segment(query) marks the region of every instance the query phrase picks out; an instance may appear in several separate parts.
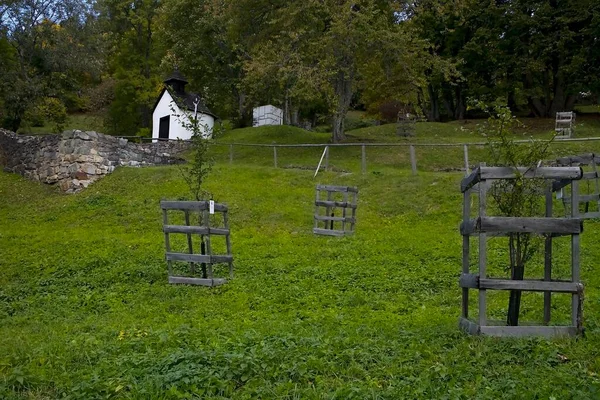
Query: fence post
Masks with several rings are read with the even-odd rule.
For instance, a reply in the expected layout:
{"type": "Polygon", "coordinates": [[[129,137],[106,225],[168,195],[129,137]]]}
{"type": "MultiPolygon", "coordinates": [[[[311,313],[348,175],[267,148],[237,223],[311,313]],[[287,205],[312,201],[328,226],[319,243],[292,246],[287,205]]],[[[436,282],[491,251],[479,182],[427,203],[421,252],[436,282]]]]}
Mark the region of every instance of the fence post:
{"type": "Polygon", "coordinates": [[[465,143],[464,148],[464,153],[465,171],[465,175],[468,175],[469,173],[469,162],[468,151],[468,147],[465,143]]]}
{"type": "Polygon", "coordinates": [[[233,144],[230,144],[229,147],[229,163],[232,164],[233,162],[233,144]]]}
{"type": "Polygon", "coordinates": [[[277,158],[277,150],[276,146],[273,146],[274,162],[274,167],[276,168],[278,167],[277,158]]]}
{"type": "Polygon", "coordinates": [[[324,167],[327,172],[329,165],[329,146],[326,146],[325,151],[325,165],[324,167]]]}
{"type": "Polygon", "coordinates": [[[410,154],[411,164],[412,174],[415,175],[417,174],[417,163],[416,158],[415,149],[413,145],[410,145],[410,154]]]}
{"type": "Polygon", "coordinates": [[[366,172],[366,148],[364,144],[361,146],[362,164],[361,163],[362,170],[362,174],[365,174],[366,172]]]}

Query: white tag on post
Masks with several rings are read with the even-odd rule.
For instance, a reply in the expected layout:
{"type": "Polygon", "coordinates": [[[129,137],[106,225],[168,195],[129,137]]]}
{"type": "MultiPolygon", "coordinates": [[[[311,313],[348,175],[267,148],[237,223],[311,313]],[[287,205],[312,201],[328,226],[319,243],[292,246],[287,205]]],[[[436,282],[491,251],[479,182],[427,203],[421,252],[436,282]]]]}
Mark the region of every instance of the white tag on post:
{"type": "Polygon", "coordinates": [[[213,200],[210,200],[209,203],[209,212],[210,214],[214,214],[214,204],[215,204],[213,200]]]}

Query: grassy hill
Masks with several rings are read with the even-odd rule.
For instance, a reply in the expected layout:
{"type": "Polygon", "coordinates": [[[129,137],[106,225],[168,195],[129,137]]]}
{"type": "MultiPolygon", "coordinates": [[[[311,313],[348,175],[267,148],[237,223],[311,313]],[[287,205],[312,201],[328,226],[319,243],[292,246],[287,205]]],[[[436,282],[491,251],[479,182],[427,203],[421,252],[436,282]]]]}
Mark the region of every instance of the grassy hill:
{"type": "MultiPolygon", "coordinates": [[[[228,159],[228,146],[216,147],[217,163],[207,185],[217,200],[229,204],[236,278],[224,286],[211,289],[167,284],[159,199],[183,199],[189,195],[176,167],[122,168],[77,195],[67,195],[1,171],[0,177],[0,399],[79,399],[276,398],[280,399],[517,398],[591,399],[600,397],[600,277],[597,270],[599,222],[586,222],[582,243],[582,279],[586,286],[585,317],[586,336],[578,339],[499,339],[467,336],[457,330],[460,301],[461,238],[458,232],[462,201],[458,186],[463,173],[432,172],[435,165],[460,164],[462,149],[456,147],[456,160],[447,154],[420,152],[420,175],[412,176],[404,158],[385,149],[368,149],[369,173],[360,175],[360,149],[332,149],[330,164],[347,172],[324,171],[312,178],[321,150],[279,150],[281,168],[272,168],[272,149],[236,148],[232,165],[228,159]],[[316,237],[312,233],[314,187],[316,183],[359,186],[360,194],[356,235],[343,238],[316,237]]],[[[326,143],[329,136],[287,128],[232,131],[221,139],[226,142],[326,143]]],[[[490,273],[505,275],[506,252],[500,239],[490,241],[490,273]]],[[[541,294],[524,295],[523,320],[541,321],[541,294]]],[[[557,239],[557,277],[567,275],[568,242],[557,239]]],[[[569,297],[557,295],[553,311],[557,323],[568,322],[569,297]]],[[[503,319],[507,294],[490,295],[490,318],[503,319]]],[[[352,135],[380,140],[392,128],[383,126],[352,135]]],[[[539,254],[527,274],[540,274],[543,262],[539,254]]]]}

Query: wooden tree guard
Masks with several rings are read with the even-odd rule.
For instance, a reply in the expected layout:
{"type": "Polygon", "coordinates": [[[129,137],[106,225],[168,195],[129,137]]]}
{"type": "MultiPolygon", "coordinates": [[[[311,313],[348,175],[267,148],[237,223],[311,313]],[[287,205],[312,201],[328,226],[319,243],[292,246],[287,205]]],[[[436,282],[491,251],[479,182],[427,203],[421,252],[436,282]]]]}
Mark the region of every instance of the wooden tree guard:
{"type": "Polygon", "coordinates": [[[169,283],[214,286],[221,285],[227,281],[223,278],[213,278],[213,264],[224,263],[229,265],[229,276],[233,279],[233,257],[231,252],[230,231],[228,225],[228,207],[224,204],[214,203],[214,212],[223,215],[223,227],[210,227],[210,201],[161,201],[160,205],[163,212],[163,230],[165,237],[166,254],[169,276],[169,283]],[[172,265],[174,261],[190,263],[190,273],[195,274],[197,264],[201,265],[203,274],[201,278],[174,275],[172,265]],[[188,253],[171,252],[170,234],[183,234],[187,235],[188,253]],[[211,235],[225,236],[227,255],[214,255],[211,246],[211,235]],[[168,221],[168,210],[174,210],[183,211],[185,218],[185,225],[170,225],[168,221]],[[200,253],[194,253],[191,239],[194,234],[200,235],[201,241],[200,253]],[[198,213],[198,225],[191,224],[190,213],[198,213]]]}
{"type": "Polygon", "coordinates": [[[316,190],[315,212],[313,233],[322,235],[337,236],[344,236],[353,233],[356,221],[356,214],[358,194],[358,190],[356,187],[317,185],[316,190]],[[324,198],[321,192],[327,193],[324,198]],[[341,195],[341,199],[335,199],[341,195]],[[337,223],[339,229],[335,229],[337,223]]]}
{"type": "Polygon", "coordinates": [[[463,203],[463,221],[461,225],[461,233],[463,237],[463,253],[462,272],[459,282],[462,292],[462,310],[458,325],[468,333],[495,336],[537,336],[576,335],[582,331],[582,302],[583,286],[580,280],[580,243],[579,236],[583,228],[583,220],[578,217],[578,207],[572,207],[573,213],[569,218],[552,218],[552,193],[568,185],[572,186],[572,204],[579,204],[578,187],[584,171],[578,167],[544,167],[533,169],[519,169],[523,177],[545,179],[547,183],[545,218],[489,217],[486,211],[487,195],[491,185],[491,180],[504,179],[515,179],[515,168],[487,167],[480,166],[461,181],[461,190],[464,196],[463,203]],[[492,278],[487,275],[487,237],[519,232],[536,233],[545,236],[544,280],[516,280],[492,278]],[[544,325],[510,326],[487,320],[487,290],[512,290],[544,292],[544,325]],[[570,235],[571,239],[571,281],[552,280],[552,237],[570,235]],[[570,326],[550,326],[551,292],[570,293],[572,297],[571,322],[570,326]],[[477,236],[479,248],[478,275],[470,272],[470,236],[477,236]],[[478,303],[479,311],[478,320],[474,321],[469,319],[469,288],[478,290],[478,303]],[[478,195],[479,200],[477,218],[471,220],[471,194],[478,195]]]}
{"type": "MultiPolygon", "coordinates": [[[[586,219],[600,218],[600,175],[598,172],[597,166],[600,161],[600,156],[590,153],[577,156],[562,157],[556,160],[556,165],[561,166],[581,166],[584,170],[582,180],[579,186],[580,191],[579,196],[579,204],[584,206],[584,211],[579,217],[586,219]]],[[[571,198],[567,191],[563,188],[558,196],[562,199],[566,215],[570,214],[571,198]]]]}
{"type": "Polygon", "coordinates": [[[397,124],[396,135],[403,137],[410,137],[415,136],[416,132],[416,115],[400,111],[397,116],[397,124]]]}
{"type": "Polygon", "coordinates": [[[575,119],[576,115],[574,112],[556,112],[555,129],[557,139],[570,138],[574,136],[575,119]]]}

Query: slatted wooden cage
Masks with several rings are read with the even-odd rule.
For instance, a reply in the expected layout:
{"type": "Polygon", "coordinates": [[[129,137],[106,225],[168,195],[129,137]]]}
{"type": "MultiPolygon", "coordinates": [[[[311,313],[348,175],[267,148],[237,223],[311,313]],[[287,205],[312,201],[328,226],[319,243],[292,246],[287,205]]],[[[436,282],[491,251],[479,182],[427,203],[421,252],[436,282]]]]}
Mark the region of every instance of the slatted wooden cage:
{"type": "Polygon", "coordinates": [[[221,285],[227,281],[222,277],[215,278],[214,274],[216,265],[227,264],[230,278],[233,278],[233,258],[231,250],[230,230],[228,224],[228,208],[225,204],[215,203],[211,206],[209,201],[161,201],[160,205],[163,213],[163,230],[165,238],[166,256],[169,275],[169,283],[214,286],[221,285]],[[187,252],[180,252],[172,251],[171,234],[180,234],[186,237],[187,252]],[[225,237],[224,254],[215,254],[214,247],[210,236],[225,237]],[[189,276],[183,276],[174,271],[173,264],[179,262],[187,263],[189,268],[189,276]],[[183,213],[182,224],[169,224],[169,212],[183,213]],[[199,239],[199,245],[194,251],[193,238],[199,239]]]}
{"type": "Polygon", "coordinates": [[[582,331],[582,306],[583,286],[580,280],[580,240],[579,236],[583,229],[583,221],[578,215],[578,207],[572,207],[573,213],[566,218],[553,218],[553,193],[567,186],[571,186],[571,201],[574,206],[579,202],[578,187],[584,171],[578,167],[544,167],[533,169],[519,169],[519,174],[525,178],[542,179],[544,189],[545,217],[496,217],[488,215],[487,197],[494,180],[515,179],[517,175],[514,168],[480,166],[462,180],[461,189],[463,196],[463,221],[460,228],[463,239],[463,264],[459,285],[462,289],[462,310],[458,325],[468,333],[496,336],[537,336],[576,335],[582,331]],[[535,233],[544,237],[544,279],[502,279],[488,276],[487,242],[490,237],[507,236],[512,233],[535,233]],[[523,291],[528,292],[543,292],[543,325],[522,323],[517,326],[507,326],[506,321],[501,322],[488,320],[487,295],[489,290],[509,290],[519,294],[523,291]],[[569,280],[552,280],[553,268],[553,237],[570,236],[571,241],[570,258],[571,269],[569,280]],[[571,295],[570,325],[550,326],[552,293],[565,293],[571,295]],[[478,290],[478,317],[474,320],[469,318],[469,295],[471,290],[478,290]],[[471,237],[475,237],[478,248],[478,272],[473,274],[470,270],[471,237]],[[475,214],[476,218],[471,218],[471,195],[478,196],[478,207],[475,214]]]}
{"type": "Polygon", "coordinates": [[[336,236],[345,236],[353,233],[355,228],[358,196],[358,188],[345,186],[317,185],[316,192],[314,223],[313,233],[321,235],[336,236]]]}
{"type": "Polygon", "coordinates": [[[565,138],[570,138],[574,136],[575,122],[576,115],[575,112],[556,112],[555,127],[556,136],[558,139],[565,138]]]}

